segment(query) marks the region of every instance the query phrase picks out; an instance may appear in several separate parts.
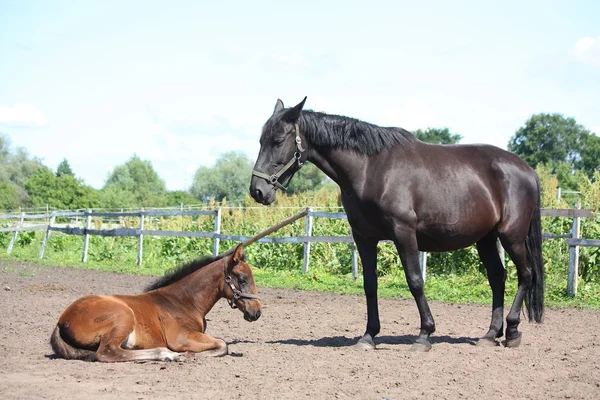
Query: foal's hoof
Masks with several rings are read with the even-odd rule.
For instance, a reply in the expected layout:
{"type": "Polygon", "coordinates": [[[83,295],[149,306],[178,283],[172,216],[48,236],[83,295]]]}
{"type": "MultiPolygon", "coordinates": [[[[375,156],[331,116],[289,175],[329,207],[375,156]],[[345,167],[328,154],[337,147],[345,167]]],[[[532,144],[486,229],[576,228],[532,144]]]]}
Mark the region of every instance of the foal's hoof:
{"type": "Polygon", "coordinates": [[[428,342],[430,341],[417,341],[411,346],[410,351],[413,352],[418,352],[422,353],[430,351],[432,347],[431,343],[428,342]]]}
{"type": "Polygon", "coordinates": [[[504,343],[505,347],[510,348],[518,348],[521,343],[522,335],[523,334],[519,332],[517,336],[513,338],[507,339],[504,343]]]}
{"type": "Polygon", "coordinates": [[[493,338],[487,337],[483,337],[479,339],[478,339],[476,343],[477,346],[486,347],[494,347],[499,346],[499,342],[498,342],[493,338]]]}
{"type": "Polygon", "coordinates": [[[365,335],[353,346],[356,348],[362,350],[375,350],[376,348],[372,338],[370,335],[365,335]]]}

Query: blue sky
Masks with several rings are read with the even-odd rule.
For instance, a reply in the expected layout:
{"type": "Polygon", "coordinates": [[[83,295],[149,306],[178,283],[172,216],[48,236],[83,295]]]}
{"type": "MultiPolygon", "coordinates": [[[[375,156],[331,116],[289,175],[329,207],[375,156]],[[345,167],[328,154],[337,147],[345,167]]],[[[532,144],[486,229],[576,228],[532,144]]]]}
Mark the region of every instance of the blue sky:
{"type": "Polygon", "coordinates": [[[380,125],[407,128],[446,127],[464,136],[463,143],[487,143],[506,148],[509,138],[535,112],[560,112],[600,135],[600,2],[594,1],[326,1],[277,2],[273,1],[54,1],[0,0],[0,131],[10,136],[13,147],[23,147],[53,169],[66,157],[76,175],[98,189],[115,166],[125,162],[135,153],[151,162],[170,190],[188,188],[199,165],[211,166],[221,153],[233,150],[245,152],[253,161],[258,153],[261,128],[280,97],[288,107],[308,96],[306,108],[355,117],[380,125]]]}

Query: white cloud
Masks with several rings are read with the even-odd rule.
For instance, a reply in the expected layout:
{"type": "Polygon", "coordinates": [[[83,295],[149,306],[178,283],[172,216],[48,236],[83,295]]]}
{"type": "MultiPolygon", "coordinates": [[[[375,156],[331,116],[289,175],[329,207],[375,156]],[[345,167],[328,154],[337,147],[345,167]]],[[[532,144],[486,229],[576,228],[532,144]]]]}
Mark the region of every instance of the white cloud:
{"type": "Polygon", "coordinates": [[[42,112],[37,108],[28,104],[18,103],[11,107],[0,106],[0,125],[12,127],[23,127],[27,128],[34,127],[41,127],[46,125],[47,123],[46,119],[42,112]]]}
{"type": "Polygon", "coordinates": [[[584,63],[593,65],[600,66],[600,37],[596,38],[588,37],[583,37],[576,42],[574,47],[572,51],[573,56],[579,61],[584,63]]]}

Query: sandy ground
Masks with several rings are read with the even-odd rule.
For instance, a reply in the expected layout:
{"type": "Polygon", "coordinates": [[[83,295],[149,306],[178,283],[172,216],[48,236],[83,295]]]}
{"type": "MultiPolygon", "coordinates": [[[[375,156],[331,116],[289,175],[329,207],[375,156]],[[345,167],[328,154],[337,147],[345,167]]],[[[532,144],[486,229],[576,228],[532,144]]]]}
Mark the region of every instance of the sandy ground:
{"type": "Polygon", "coordinates": [[[366,321],[366,308],[363,296],[345,296],[287,290],[259,288],[264,301],[263,317],[255,323],[245,322],[239,310],[231,310],[222,299],[208,315],[208,333],[226,340],[233,355],[210,359],[197,357],[181,363],[154,362],[107,364],[55,359],[47,340],[60,314],[72,301],[86,294],[137,294],[153,278],[0,261],[0,399],[73,398],[81,399],[114,398],[141,399],[167,398],[254,399],[348,398],[367,399],[403,399],[514,398],[551,399],[560,398],[583,399],[600,398],[600,312],[580,310],[547,310],[545,324],[522,323],[523,341],[519,349],[479,347],[472,345],[474,339],[485,332],[489,323],[490,307],[430,302],[438,328],[433,338],[434,348],[427,354],[415,354],[408,351],[418,331],[418,312],[412,299],[380,299],[382,331],[376,339],[378,350],[368,352],[349,347],[363,331],[366,321]]]}

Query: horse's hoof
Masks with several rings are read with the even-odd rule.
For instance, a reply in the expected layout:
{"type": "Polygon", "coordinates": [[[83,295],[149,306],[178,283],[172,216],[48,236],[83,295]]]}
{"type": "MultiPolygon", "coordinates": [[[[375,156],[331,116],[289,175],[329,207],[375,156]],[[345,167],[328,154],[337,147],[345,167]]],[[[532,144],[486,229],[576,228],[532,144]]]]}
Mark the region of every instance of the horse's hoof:
{"type": "Polygon", "coordinates": [[[411,352],[418,352],[422,353],[427,352],[431,350],[432,346],[428,341],[424,341],[424,342],[414,342],[410,349],[411,352]]]}
{"type": "Polygon", "coordinates": [[[498,343],[495,339],[488,337],[483,337],[479,339],[478,339],[476,343],[477,346],[486,347],[494,347],[499,346],[499,341],[498,343]]]}
{"type": "Polygon", "coordinates": [[[353,346],[356,348],[362,350],[374,350],[377,348],[376,347],[370,335],[365,335],[353,346]]]}
{"type": "Polygon", "coordinates": [[[522,335],[519,331],[518,336],[510,339],[507,338],[507,339],[504,344],[506,348],[518,348],[521,343],[522,335]]]}

